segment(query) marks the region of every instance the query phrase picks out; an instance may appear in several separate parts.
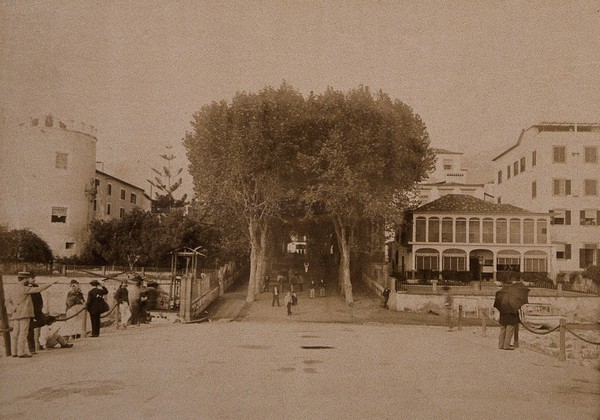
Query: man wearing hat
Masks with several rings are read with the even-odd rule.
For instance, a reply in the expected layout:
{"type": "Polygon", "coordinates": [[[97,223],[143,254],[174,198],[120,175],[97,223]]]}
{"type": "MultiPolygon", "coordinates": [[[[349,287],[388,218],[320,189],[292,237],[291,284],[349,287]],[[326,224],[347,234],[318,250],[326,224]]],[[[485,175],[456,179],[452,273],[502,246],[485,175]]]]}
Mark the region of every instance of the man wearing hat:
{"type": "Polygon", "coordinates": [[[93,280],[90,284],[93,288],[88,292],[88,296],[86,304],[87,309],[90,314],[90,317],[92,329],[92,337],[98,337],[100,333],[101,318],[101,314],[105,311],[106,303],[103,296],[109,293],[105,286],[96,280],[93,280]]]}
{"type": "Polygon", "coordinates": [[[28,347],[27,338],[29,330],[30,319],[34,316],[33,304],[31,298],[31,294],[38,293],[48,288],[58,281],[34,288],[29,285],[29,280],[33,276],[28,272],[18,272],[18,283],[13,292],[6,302],[8,312],[12,322],[11,343],[11,352],[13,357],[28,358],[32,357],[28,347]]]}
{"type": "Polygon", "coordinates": [[[115,300],[118,306],[118,313],[120,317],[117,324],[117,329],[126,329],[127,324],[131,316],[131,313],[129,307],[128,289],[127,288],[128,283],[127,280],[122,280],[120,285],[114,295],[115,300]]]}

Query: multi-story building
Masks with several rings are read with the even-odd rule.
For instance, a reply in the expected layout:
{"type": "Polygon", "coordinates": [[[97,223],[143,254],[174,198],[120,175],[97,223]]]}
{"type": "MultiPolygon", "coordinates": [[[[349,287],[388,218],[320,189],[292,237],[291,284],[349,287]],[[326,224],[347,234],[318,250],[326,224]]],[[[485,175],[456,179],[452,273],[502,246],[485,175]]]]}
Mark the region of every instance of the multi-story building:
{"type": "Polygon", "coordinates": [[[150,211],[151,207],[151,200],[145,193],[143,189],[99,170],[96,170],[95,187],[95,197],[93,201],[93,213],[95,219],[101,219],[105,220],[121,218],[134,209],[140,209],[144,211],[150,211]]]}
{"type": "Polygon", "coordinates": [[[547,212],[551,215],[549,232],[555,258],[557,271],[569,272],[581,270],[590,265],[600,264],[600,198],[599,194],[600,168],[598,160],[600,145],[600,123],[541,123],[522,131],[517,143],[492,160],[496,166],[495,193],[497,202],[513,204],[535,212],[547,212]]]}
{"type": "MultiPolygon", "coordinates": [[[[143,190],[96,170],[96,144],[95,129],[91,126],[70,121],[66,122],[56,119],[49,115],[45,117],[24,119],[10,116],[5,112],[0,112],[0,224],[9,229],[29,229],[47,242],[56,257],[68,257],[80,253],[88,235],[88,225],[96,217],[104,217],[104,213],[93,210],[99,200],[104,200],[103,194],[98,194],[98,188],[105,179],[113,178],[116,200],[110,204],[114,206],[117,216],[122,214],[121,208],[128,212],[133,206],[132,200],[143,209],[150,209],[149,199],[143,195],[143,190]],[[126,200],[121,200],[124,189],[126,200]]],[[[103,204],[109,204],[107,199],[103,204]]]]}
{"type": "Polygon", "coordinates": [[[422,205],[449,194],[460,194],[467,195],[485,200],[494,198],[488,193],[488,184],[467,183],[468,170],[463,167],[462,153],[447,151],[448,150],[434,148],[433,151],[436,155],[436,163],[434,169],[427,179],[419,184],[419,195],[418,200],[422,205]]]}

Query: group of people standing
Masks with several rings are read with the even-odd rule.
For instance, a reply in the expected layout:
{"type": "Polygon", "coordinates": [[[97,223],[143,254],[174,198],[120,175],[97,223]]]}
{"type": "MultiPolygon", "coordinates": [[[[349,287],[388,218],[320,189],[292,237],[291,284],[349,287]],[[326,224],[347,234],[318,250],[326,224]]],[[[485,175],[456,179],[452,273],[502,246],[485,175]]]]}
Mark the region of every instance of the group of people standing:
{"type": "MultiPolygon", "coordinates": [[[[58,282],[54,281],[40,286],[36,284],[35,275],[30,272],[19,272],[17,276],[18,283],[6,301],[7,311],[12,324],[11,337],[11,353],[13,357],[28,358],[35,354],[37,348],[52,348],[58,346],[62,348],[69,348],[73,346],[69,341],[84,336],[91,330],[91,338],[100,336],[101,315],[110,309],[106,299],[108,292],[103,281],[93,280],[86,299],[77,280],[71,279],[65,305],[66,313],[64,320],[45,313],[43,298],[40,293],[58,282]]],[[[155,308],[158,298],[157,283],[150,283],[143,288],[143,280],[139,275],[133,279],[134,285],[131,290],[127,289],[127,280],[123,281],[114,296],[119,307],[117,328],[149,322],[150,317],[148,311],[155,308]]]]}

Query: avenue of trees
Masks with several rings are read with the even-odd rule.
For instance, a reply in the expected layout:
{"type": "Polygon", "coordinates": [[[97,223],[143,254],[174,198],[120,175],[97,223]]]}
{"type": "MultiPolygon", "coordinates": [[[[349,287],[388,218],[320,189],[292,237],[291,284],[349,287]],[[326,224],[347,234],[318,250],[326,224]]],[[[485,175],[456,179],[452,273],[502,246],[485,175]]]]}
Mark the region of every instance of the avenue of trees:
{"type": "Polygon", "coordinates": [[[305,98],[289,84],[284,83],[277,89],[267,87],[256,93],[240,92],[229,101],[214,102],[201,108],[193,117],[192,129],[184,139],[199,208],[218,224],[238,234],[245,232],[250,252],[250,275],[247,302],[253,301],[267,269],[266,253],[275,227],[300,216],[307,220],[328,220],[334,228],[340,255],[339,285],[348,303],[353,302],[350,268],[351,251],[356,242],[355,234],[361,225],[381,226],[399,223],[417,183],[426,177],[435,162],[425,125],[410,107],[381,92],[374,94],[365,86],[344,92],[328,89],[320,95],[311,94],[305,98]]]}

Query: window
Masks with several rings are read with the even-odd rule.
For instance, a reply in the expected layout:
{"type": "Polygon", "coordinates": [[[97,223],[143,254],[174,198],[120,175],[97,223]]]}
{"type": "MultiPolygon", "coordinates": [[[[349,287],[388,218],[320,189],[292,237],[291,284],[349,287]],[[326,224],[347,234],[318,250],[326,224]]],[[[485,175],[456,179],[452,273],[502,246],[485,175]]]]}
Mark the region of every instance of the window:
{"type": "Polygon", "coordinates": [[[124,218],[125,216],[125,210],[124,208],[120,208],[119,215],[120,218],[124,218]]]}
{"type": "Polygon", "coordinates": [[[522,157],[520,160],[520,171],[521,173],[525,171],[526,167],[525,157],[522,157]]]}
{"type": "Polygon", "coordinates": [[[556,196],[566,196],[571,195],[571,180],[563,179],[553,179],[553,194],[556,196]]]}
{"type": "Polygon", "coordinates": [[[416,254],[416,260],[417,270],[430,270],[437,271],[438,267],[438,255],[420,254],[416,254]]]}
{"type": "Polygon", "coordinates": [[[52,207],[52,211],[51,220],[52,223],[66,223],[67,212],[67,208],[61,207],[52,207]]]}
{"type": "Polygon", "coordinates": [[[584,247],[580,249],[580,261],[579,268],[586,268],[589,266],[595,265],[595,256],[597,249],[597,244],[584,244],[584,247]]]}
{"type": "Polygon", "coordinates": [[[513,175],[516,176],[519,174],[519,163],[517,160],[513,165],[513,175]]]}
{"type": "Polygon", "coordinates": [[[496,222],[496,243],[507,243],[507,220],[505,219],[497,219],[496,222]]]}
{"type": "Polygon", "coordinates": [[[532,197],[534,200],[537,196],[537,185],[536,181],[532,181],[531,190],[532,197]]]}
{"type": "Polygon", "coordinates": [[[439,218],[435,217],[431,217],[428,221],[429,226],[428,235],[428,242],[439,242],[440,228],[440,222],[439,218]]]}
{"type": "Polygon", "coordinates": [[[534,220],[530,219],[525,219],[523,222],[523,243],[528,244],[533,244],[535,239],[535,225],[534,220]]]}
{"type": "Polygon", "coordinates": [[[97,211],[97,201],[95,198],[93,201],[93,210],[94,212],[97,211]]]}
{"type": "Polygon", "coordinates": [[[453,168],[453,161],[450,159],[444,159],[443,162],[443,166],[444,170],[452,170],[453,168]]]}
{"type": "Polygon", "coordinates": [[[584,180],[584,195],[589,196],[596,196],[597,194],[597,180],[593,179],[588,179],[584,180]]]}
{"type": "Polygon", "coordinates": [[[106,214],[109,215],[111,214],[111,204],[107,204],[107,207],[106,214]]]}
{"type": "Polygon", "coordinates": [[[571,223],[571,212],[568,210],[564,210],[558,209],[556,210],[552,210],[550,211],[551,219],[551,224],[556,225],[570,225],[571,223]]]}
{"type": "Polygon", "coordinates": [[[589,209],[587,210],[581,210],[580,213],[580,225],[590,226],[592,225],[596,225],[598,224],[598,220],[600,217],[600,211],[598,211],[594,209],[589,209]]]}
{"type": "Polygon", "coordinates": [[[442,242],[453,242],[453,220],[447,217],[442,219],[442,242]]]}
{"type": "Polygon", "coordinates": [[[547,259],[544,257],[524,257],[524,272],[547,272],[547,259]]]}
{"type": "Polygon", "coordinates": [[[131,193],[130,198],[130,203],[132,204],[136,204],[137,198],[137,197],[135,193],[131,193]]]}
{"type": "Polygon", "coordinates": [[[99,179],[95,179],[94,182],[95,182],[95,186],[98,187],[100,183],[100,180],[99,179]]]}
{"type": "Polygon", "coordinates": [[[502,183],[502,171],[498,171],[497,183],[500,184],[502,183]]]}
{"type": "Polygon", "coordinates": [[[593,146],[589,147],[584,147],[585,161],[585,163],[596,163],[598,162],[597,153],[597,147],[593,146]]]}
{"type": "Polygon", "coordinates": [[[537,160],[536,151],[533,151],[532,154],[532,160],[531,158],[532,162],[531,165],[532,167],[536,166],[537,160]]]}
{"type": "Polygon", "coordinates": [[[494,230],[494,226],[493,219],[489,218],[485,218],[484,220],[483,218],[482,229],[482,239],[483,243],[493,243],[494,230]]]}
{"type": "Polygon", "coordinates": [[[65,249],[74,249],[75,247],[75,243],[73,242],[66,242],[65,245],[65,249]]]}
{"type": "Polygon", "coordinates": [[[456,222],[455,242],[459,242],[464,243],[466,242],[466,219],[464,218],[458,218],[457,217],[456,222]]]}
{"type": "Polygon", "coordinates": [[[507,167],[507,180],[511,178],[511,168],[509,164],[507,167]]]}
{"type": "Polygon", "coordinates": [[[107,195],[111,196],[112,194],[112,186],[109,182],[109,184],[107,184],[107,195]]]}
{"type": "Polygon", "coordinates": [[[542,219],[538,219],[537,222],[537,230],[536,234],[537,238],[537,243],[540,244],[545,244],[547,241],[547,224],[546,220],[542,219]]]}
{"type": "Polygon", "coordinates": [[[562,260],[567,259],[571,259],[571,244],[556,244],[556,258],[562,260]]]}
{"type": "Polygon", "coordinates": [[[418,242],[425,242],[426,240],[426,219],[423,217],[419,217],[416,219],[415,226],[415,241],[418,242]]]}
{"type": "Polygon", "coordinates": [[[68,154],[66,153],[58,152],[56,153],[55,164],[55,168],[60,169],[68,169],[68,154]]]}
{"type": "Polygon", "coordinates": [[[126,196],[126,193],[124,189],[121,189],[120,192],[120,198],[121,200],[125,200],[126,196]]]}
{"type": "Polygon", "coordinates": [[[444,255],[443,258],[443,270],[462,271],[466,271],[466,257],[462,256],[444,255]]]}
{"type": "Polygon", "coordinates": [[[556,163],[565,163],[566,161],[566,147],[564,146],[554,146],[553,149],[553,162],[556,163]]]}
{"type": "Polygon", "coordinates": [[[480,241],[480,220],[477,218],[472,218],[470,219],[469,220],[469,243],[479,243],[480,241]]]}
{"type": "Polygon", "coordinates": [[[511,244],[517,244],[521,243],[521,221],[518,219],[510,219],[510,228],[509,239],[511,244]]]}

